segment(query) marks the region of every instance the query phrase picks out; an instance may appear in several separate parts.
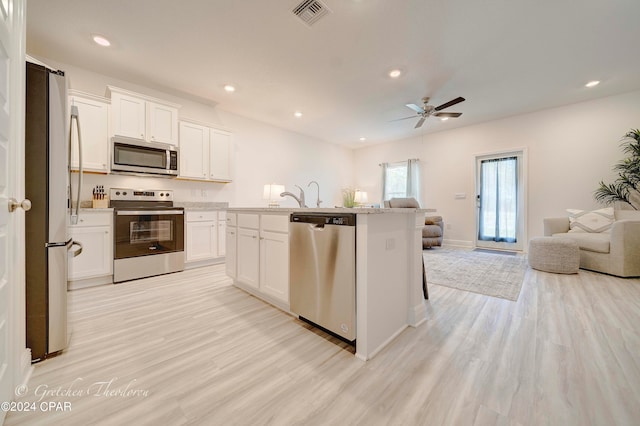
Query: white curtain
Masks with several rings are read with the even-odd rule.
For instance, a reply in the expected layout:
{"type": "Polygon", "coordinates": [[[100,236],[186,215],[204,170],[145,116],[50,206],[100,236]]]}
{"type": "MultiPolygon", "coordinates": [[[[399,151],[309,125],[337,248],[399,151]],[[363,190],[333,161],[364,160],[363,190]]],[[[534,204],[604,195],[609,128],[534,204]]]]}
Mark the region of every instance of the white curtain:
{"type": "Polygon", "coordinates": [[[480,205],[479,240],[502,242],[516,242],[517,218],[517,157],[506,157],[497,159],[481,160],[480,205]]]}
{"type": "Polygon", "coordinates": [[[410,198],[411,197],[415,198],[420,204],[420,181],[419,164],[419,160],[415,159],[409,159],[407,162],[407,169],[406,192],[406,197],[410,198]]]}

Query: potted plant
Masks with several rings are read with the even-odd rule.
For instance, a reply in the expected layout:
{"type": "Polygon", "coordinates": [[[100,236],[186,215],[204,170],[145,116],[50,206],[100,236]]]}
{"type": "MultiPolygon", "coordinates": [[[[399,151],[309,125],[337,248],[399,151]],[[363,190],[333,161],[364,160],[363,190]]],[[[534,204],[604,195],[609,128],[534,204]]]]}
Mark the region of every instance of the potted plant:
{"type": "Polygon", "coordinates": [[[356,205],[355,198],[355,189],[351,188],[344,188],[343,190],[342,188],[343,202],[343,207],[350,208],[354,207],[356,205]]]}
{"type": "Polygon", "coordinates": [[[621,147],[624,153],[629,155],[614,166],[613,170],[618,171],[618,178],[612,183],[606,184],[601,180],[599,188],[594,192],[595,199],[605,204],[610,204],[618,201],[622,201],[627,203],[636,210],[640,210],[640,129],[632,129],[622,137],[621,147]]]}

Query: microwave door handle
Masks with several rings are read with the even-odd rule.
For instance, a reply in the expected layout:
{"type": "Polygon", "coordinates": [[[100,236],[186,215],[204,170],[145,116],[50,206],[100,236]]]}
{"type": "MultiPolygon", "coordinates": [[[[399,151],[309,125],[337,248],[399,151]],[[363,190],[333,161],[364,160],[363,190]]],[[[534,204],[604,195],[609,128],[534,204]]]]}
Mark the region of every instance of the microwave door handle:
{"type": "Polygon", "coordinates": [[[171,151],[172,150],[168,149],[166,151],[166,164],[165,168],[166,170],[170,170],[171,168],[171,159],[170,157],[171,151]]]}
{"type": "MultiPolygon", "coordinates": [[[[83,164],[82,145],[81,130],[79,120],[79,113],[76,105],[71,105],[71,128],[75,119],[78,138],[78,153],[79,167],[78,186],[75,215],[73,213],[73,206],[71,206],[71,224],[77,224],[79,213],[80,199],[83,180],[83,164]]],[[[69,140],[69,159],[71,156],[72,132],[70,127],[69,140]]],[[[71,188],[71,169],[69,166],[69,184],[71,188]]],[[[73,200],[73,194],[70,193],[71,200],[73,200]]]]}

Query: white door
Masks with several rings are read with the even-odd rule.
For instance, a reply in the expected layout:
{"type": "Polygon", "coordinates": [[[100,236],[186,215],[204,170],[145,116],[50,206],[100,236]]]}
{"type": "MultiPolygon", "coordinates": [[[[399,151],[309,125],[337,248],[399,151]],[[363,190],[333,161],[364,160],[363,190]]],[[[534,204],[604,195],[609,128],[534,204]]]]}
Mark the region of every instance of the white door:
{"type": "Polygon", "coordinates": [[[476,247],[490,249],[523,251],[524,234],[525,194],[524,151],[519,151],[476,156],[476,247]]]}
{"type": "MultiPolygon", "coordinates": [[[[24,150],[24,130],[23,126],[25,65],[24,58],[24,23],[25,5],[23,0],[0,0],[0,7],[0,402],[14,400],[14,386],[21,378],[20,357],[25,348],[24,309],[24,212],[20,207],[10,214],[8,207],[10,198],[15,198],[21,201],[24,195],[24,161],[21,154],[24,150]]],[[[0,409],[0,425],[3,421],[6,413],[0,409]]]]}

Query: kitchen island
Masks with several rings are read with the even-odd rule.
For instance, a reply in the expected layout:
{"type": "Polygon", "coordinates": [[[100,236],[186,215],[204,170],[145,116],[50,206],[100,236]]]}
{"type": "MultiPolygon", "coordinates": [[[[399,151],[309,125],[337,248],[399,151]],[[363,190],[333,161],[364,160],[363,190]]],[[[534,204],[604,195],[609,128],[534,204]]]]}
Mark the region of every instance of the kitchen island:
{"type": "Polygon", "coordinates": [[[425,305],[422,289],[422,231],[425,213],[436,211],[432,209],[393,208],[337,208],[331,209],[301,208],[229,208],[227,212],[226,256],[226,271],[233,279],[236,286],[255,295],[289,313],[289,217],[291,213],[320,213],[325,214],[352,213],[356,215],[356,356],[364,361],[370,359],[390,342],[408,326],[416,327],[425,321],[425,305]]]}

